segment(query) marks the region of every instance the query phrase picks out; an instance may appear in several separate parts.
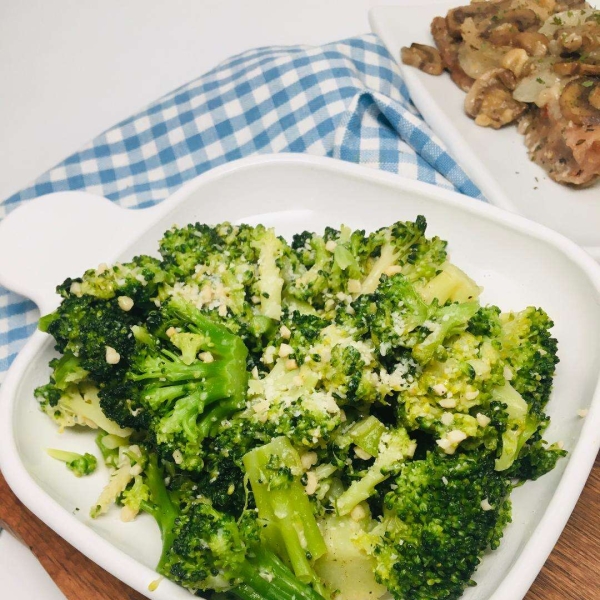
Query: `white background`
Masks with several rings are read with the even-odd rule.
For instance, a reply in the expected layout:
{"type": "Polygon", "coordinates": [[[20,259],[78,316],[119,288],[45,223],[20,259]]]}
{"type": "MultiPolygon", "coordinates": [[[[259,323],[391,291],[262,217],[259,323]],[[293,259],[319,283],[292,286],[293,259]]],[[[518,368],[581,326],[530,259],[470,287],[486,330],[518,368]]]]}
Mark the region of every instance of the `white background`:
{"type": "MultiPolygon", "coordinates": [[[[197,77],[231,55],[254,47],[275,44],[319,44],[369,32],[367,13],[372,5],[401,4],[402,0],[165,0],[0,0],[0,201],[17,191],[95,136],[175,88],[197,77]]],[[[7,534],[0,535],[0,583],[3,600],[56,600],[62,597],[33,557],[7,534]]]]}
{"type": "Polygon", "coordinates": [[[0,0],[0,200],[14,193],[98,134],[166,93],[200,75],[231,55],[253,47],[275,44],[318,44],[368,32],[367,12],[372,5],[401,4],[400,0],[188,0],[0,0]]]}

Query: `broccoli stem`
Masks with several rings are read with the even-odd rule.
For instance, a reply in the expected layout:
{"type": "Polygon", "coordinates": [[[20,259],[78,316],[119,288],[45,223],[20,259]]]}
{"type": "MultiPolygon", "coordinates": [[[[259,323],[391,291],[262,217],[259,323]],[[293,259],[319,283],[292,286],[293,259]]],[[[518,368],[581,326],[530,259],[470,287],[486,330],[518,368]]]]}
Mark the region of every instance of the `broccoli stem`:
{"type": "Polygon", "coordinates": [[[529,407],[524,399],[507,381],[502,387],[493,389],[492,398],[506,405],[506,409],[508,416],[508,425],[506,430],[502,435],[502,453],[496,460],[495,465],[495,471],[504,471],[513,465],[526,441],[535,433],[539,425],[539,421],[529,414],[529,407]]]}
{"type": "Polygon", "coordinates": [[[83,455],[78,453],[56,449],[46,449],[49,456],[66,464],[67,468],[73,472],[75,476],[80,477],[91,474],[95,471],[97,464],[97,460],[93,455],[86,453],[83,455]]]}
{"type": "Polygon", "coordinates": [[[417,445],[410,439],[407,432],[402,427],[394,430],[382,432],[379,437],[376,459],[365,475],[361,479],[354,481],[346,491],[337,499],[336,506],[338,514],[343,516],[348,514],[359,504],[375,494],[377,485],[389,478],[405,459],[412,457],[417,445]]]}
{"type": "Polygon", "coordinates": [[[162,470],[158,464],[157,454],[151,453],[145,470],[146,478],[146,482],[150,490],[150,495],[152,500],[152,504],[144,501],[141,504],[141,508],[155,519],[160,529],[162,541],[162,552],[157,567],[157,571],[161,572],[169,551],[175,539],[174,528],[175,521],[179,515],[179,510],[173,502],[164,482],[164,476],[162,470]]]}
{"type": "Polygon", "coordinates": [[[239,403],[235,398],[221,402],[216,405],[203,415],[201,419],[198,421],[196,431],[198,440],[202,440],[208,436],[213,426],[219,423],[241,408],[239,403]]]}
{"type": "Polygon", "coordinates": [[[254,556],[248,559],[242,567],[241,576],[244,583],[231,590],[231,593],[242,600],[323,600],[323,596],[308,585],[300,581],[275,554],[264,549],[258,549],[254,556]]]}
{"type": "MultiPolygon", "coordinates": [[[[247,385],[246,360],[248,352],[241,338],[231,332],[225,327],[212,321],[206,317],[194,306],[185,301],[178,298],[172,298],[169,303],[169,310],[188,324],[189,329],[205,336],[208,341],[206,349],[217,356],[217,360],[213,363],[204,363],[204,367],[213,367],[213,369],[207,368],[207,376],[213,374],[221,379],[227,386],[227,396],[236,399],[241,407],[244,401],[247,385]]],[[[197,366],[196,362],[192,368],[197,366]]]]}
{"type": "Polygon", "coordinates": [[[268,523],[264,531],[266,545],[280,557],[288,559],[296,576],[304,583],[312,583],[318,591],[325,591],[311,564],[310,560],[316,560],[326,552],[326,547],[315,518],[308,498],[300,480],[301,465],[299,456],[287,438],[279,437],[266,445],[255,449],[246,454],[243,459],[247,474],[250,481],[259,516],[268,523]]]}
{"type": "Polygon", "coordinates": [[[380,439],[387,429],[375,416],[370,416],[354,424],[348,432],[350,438],[354,444],[372,456],[377,456],[378,452],[380,439]]]}
{"type": "Polygon", "coordinates": [[[157,379],[169,383],[175,383],[192,380],[203,379],[217,379],[221,374],[223,367],[221,363],[202,363],[198,361],[190,365],[187,365],[178,359],[176,355],[163,350],[161,354],[165,355],[163,360],[152,359],[141,365],[143,372],[132,374],[131,379],[135,381],[141,381],[149,379],[157,379]]]}

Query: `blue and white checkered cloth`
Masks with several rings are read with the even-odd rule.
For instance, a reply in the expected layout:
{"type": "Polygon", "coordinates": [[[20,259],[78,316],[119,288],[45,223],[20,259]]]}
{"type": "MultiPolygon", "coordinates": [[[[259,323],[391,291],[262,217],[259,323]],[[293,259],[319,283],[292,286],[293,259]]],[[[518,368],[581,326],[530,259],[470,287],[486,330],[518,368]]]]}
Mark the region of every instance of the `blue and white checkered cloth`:
{"type": "MultiPolygon", "coordinates": [[[[318,47],[267,47],[249,51],[228,60],[208,73],[162,98],[138,114],[120,123],[44,174],[28,187],[0,203],[0,218],[27,200],[56,191],[83,189],[106,197],[124,207],[148,207],[166,198],[186,181],[218,165],[257,153],[294,152],[333,157],[382,169],[449,188],[482,200],[481,193],[449,155],[440,141],[425,124],[412,104],[396,63],[375,35],[366,35],[318,47]]],[[[0,287],[0,381],[19,350],[34,330],[39,316],[33,303],[0,287]]]]}

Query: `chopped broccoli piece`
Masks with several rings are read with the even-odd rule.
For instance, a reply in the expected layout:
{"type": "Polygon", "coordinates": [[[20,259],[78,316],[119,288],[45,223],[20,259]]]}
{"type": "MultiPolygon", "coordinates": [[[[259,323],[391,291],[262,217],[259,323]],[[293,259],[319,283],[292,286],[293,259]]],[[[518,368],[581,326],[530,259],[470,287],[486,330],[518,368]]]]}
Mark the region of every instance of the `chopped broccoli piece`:
{"type": "Polygon", "coordinates": [[[296,579],[290,570],[271,552],[260,545],[259,529],[254,518],[249,514],[237,522],[233,517],[212,507],[207,498],[198,495],[188,486],[170,490],[166,486],[163,473],[154,455],[150,459],[146,472],[146,481],[151,498],[142,504],[142,508],[157,520],[163,540],[163,549],[157,570],[166,576],[194,592],[207,589],[227,592],[242,600],[280,600],[284,598],[295,598],[299,600],[322,600],[320,595],[309,586],[296,579]]]}
{"type": "Polygon", "coordinates": [[[47,451],[48,455],[55,459],[65,463],[68,469],[71,470],[76,477],[80,477],[88,475],[94,472],[97,466],[97,461],[96,457],[89,453],[81,454],[74,452],[66,451],[58,449],[48,449],[47,451]]]}
{"type": "Polygon", "coordinates": [[[263,530],[263,539],[267,547],[282,559],[289,561],[295,574],[300,581],[312,585],[321,595],[326,594],[314,570],[312,562],[322,556],[326,551],[325,544],[312,511],[308,497],[300,481],[302,469],[300,457],[287,438],[279,437],[268,444],[255,449],[244,456],[244,464],[251,486],[260,519],[266,524],[263,530]]]}
{"type": "Polygon", "coordinates": [[[384,430],[379,437],[375,461],[362,478],[353,482],[347,490],[337,499],[336,506],[338,514],[343,516],[350,513],[357,505],[366,500],[374,494],[376,486],[387,479],[400,469],[403,462],[413,456],[416,449],[416,443],[409,438],[408,434],[404,428],[399,428],[394,430],[384,430]]]}
{"type": "Polygon", "coordinates": [[[102,392],[102,408],[115,418],[127,422],[132,407],[149,415],[151,431],[162,455],[175,461],[181,468],[193,470],[202,468],[200,446],[215,425],[243,407],[245,401],[247,381],[246,364],[247,351],[242,341],[221,325],[213,322],[193,306],[177,298],[173,298],[162,306],[155,332],[138,332],[137,337],[141,340],[131,358],[132,368],[126,375],[127,383],[105,388],[102,392]],[[206,353],[203,360],[197,356],[199,349],[206,353]]]}
{"type": "MultiPolygon", "coordinates": [[[[195,594],[222,600],[325,600],[344,596],[379,597],[386,592],[397,600],[458,600],[487,548],[495,549],[510,518],[510,489],[550,472],[565,453],[561,444],[550,445],[542,439],[550,418],[545,414],[558,357],[550,317],[538,307],[508,314],[479,302],[481,287],[448,259],[445,240],[426,235],[427,222],[421,215],[413,222],[398,222],[370,233],[345,226],[297,234],[290,243],[263,225],[197,224],[170,228],[159,243],[160,259],[141,255],[128,262],[94,268],[56,288],[63,299],[58,309],[40,319],[39,329],[53,335],[60,357],[52,360],[49,381],[34,391],[41,407],[62,429],[80,425],[98,429],[96,443],[111,476],[89,513],[95,519],[117,505],[125,522],[145,511],[158,522],[163,544],[157,571],[195,594]]],[[[96,458],[51,450],[80,476],[91,470],[96,458]]]]}
{"type": "Polygon", "coordinates": [[[424,459],[405,463],[395,481],[396,487],[385,496],[385,511],[383,519],[364,539],[366,550],[376,558],[375,574],[378,581],[387,587],[394,597],[410,600],[458,599],[467,585],[472,585],[471,576],[486,549],[498,547],[504,526],[510,521],[511,508],[507,497],[511,487],[510,480],[497,473],[489,456],[476,454],[445,457],[433,452],[424,459]]]}

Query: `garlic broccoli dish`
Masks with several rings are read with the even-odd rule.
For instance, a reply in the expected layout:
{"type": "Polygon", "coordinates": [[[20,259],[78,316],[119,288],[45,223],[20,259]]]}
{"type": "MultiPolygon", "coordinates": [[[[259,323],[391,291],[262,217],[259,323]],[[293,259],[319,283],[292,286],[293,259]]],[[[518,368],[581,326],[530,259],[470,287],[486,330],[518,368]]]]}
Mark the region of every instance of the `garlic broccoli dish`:
{"type": "MultiPolygon", "coordinates": [[[[34,391],[40,407],[62,429],[81,426],[97,430],[95,455],[109,478],[89,512],[95,520],[118,507],[122,521],[154,517],[163,542],[157,572],[201,597],[234,600],[448,600],[460,598],[485,553],[496,548],[511,517],[511,489],[549,473],[565,453],[560,444],[548,444],[543,437],[550,420],[545,412],[558,359],[551,318],[538,306],[511,312],[480,302],[481,287],[448,259],[447,241],[426,234],[426,219],[421,216],[367,233],[344,226],[294,235],[290,243],[263,225],[195,224],[168,229],[159,243],[159,253],[93,269],[58,286],[61,306],[40,320],[39,328],[53,337],[58,355],[51,362],[50,381],[34,391]]],[[[52,448],[50,454],[80,477],[97,468],[89,447],[79,455],[52,448]]],[[[92,485],[84,477],[77,485],[92,485]]]]}

